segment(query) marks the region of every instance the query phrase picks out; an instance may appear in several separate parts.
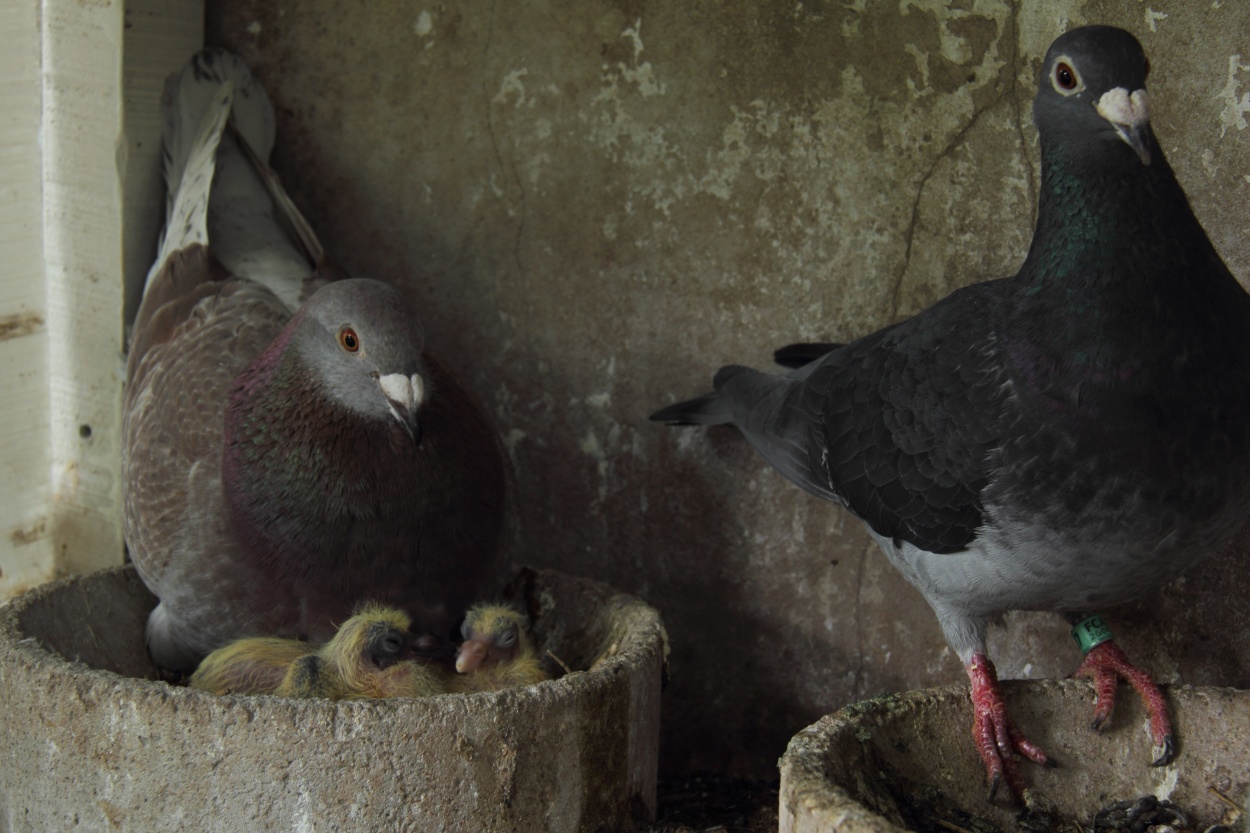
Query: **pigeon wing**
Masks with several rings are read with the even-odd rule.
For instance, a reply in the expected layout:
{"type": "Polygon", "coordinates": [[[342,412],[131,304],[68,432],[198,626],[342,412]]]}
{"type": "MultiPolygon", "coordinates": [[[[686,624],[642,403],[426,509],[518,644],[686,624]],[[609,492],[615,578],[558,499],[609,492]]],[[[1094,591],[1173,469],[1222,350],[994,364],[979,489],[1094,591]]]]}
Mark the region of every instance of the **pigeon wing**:
{"type": "Polygon", "coordinates": [[[909,542],[932,553],[964,550],[982,522],[981,492],[987,483],[986,458],[998,443],[1006,376],[996,362],[992,321],[1003,283],[991,281],[956,292],[922,316],[873,333],[783,377],[730,367],[718,374],[717,387],[720,396],[751,403],[747,409],[737,408],[736,424],[773,466],[809,493],[842,503],[885,538],[909,542]]]}

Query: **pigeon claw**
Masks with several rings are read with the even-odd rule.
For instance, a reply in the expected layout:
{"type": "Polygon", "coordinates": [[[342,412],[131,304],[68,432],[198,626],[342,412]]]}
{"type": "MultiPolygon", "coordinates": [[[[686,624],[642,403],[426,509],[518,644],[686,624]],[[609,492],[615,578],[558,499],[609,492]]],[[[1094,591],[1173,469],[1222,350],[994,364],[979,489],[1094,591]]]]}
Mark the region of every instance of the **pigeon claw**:
{"type": "Polygon", "coordinates": [[[974,743],[986,768],[990,800],[996,794],[1000,784],[1005,782],[1016,800],[1023,803],[1026,792],[1026,785],[1017,765],[1016,754],[1041,765],[1052,766],[1053,762],[1040,747],[1024,738],[1009,721],[993,665],[985,655],[979,652],[974,654],[966,666],[971,685],[970,693],[974,712],[973,733],[974,743]]]}
{"type": "Polygon", "coordinates": [[[1094,646],[1072,676],[1092,679],[1094,684],[1096,699],[1095,715],[1090,727],[1099,731],[1109,718],[1114,707],[1117,686],[1120,679],[1126,680],[1140,695],[1149,717],[1153,742],[1161,749],[1151,766],[1164,766],[1175,757],[1175,744],[1167,704],[1159,687],[1147,673],[1131,664],[1122,650],[1112,639],[1094,646]]]}
{"type": "Polygon", "coordinates": [[[1171,734],[1167,734],[1158,746],[1158,752],[1156,757],[1152,762],[1151,767],[1160,767],[1168,765],[1175,757],[1175,743],[1174,738],[1171,734]]]}
{"type": "Polygon", "coordinates": [[[1017,752],[1034,763],[1049,768],[1057,767],[1057,761],[1046,754],[1040,747],[1018,734],[1014,727],[1008,725],[1014,747],[1017,752]]]}

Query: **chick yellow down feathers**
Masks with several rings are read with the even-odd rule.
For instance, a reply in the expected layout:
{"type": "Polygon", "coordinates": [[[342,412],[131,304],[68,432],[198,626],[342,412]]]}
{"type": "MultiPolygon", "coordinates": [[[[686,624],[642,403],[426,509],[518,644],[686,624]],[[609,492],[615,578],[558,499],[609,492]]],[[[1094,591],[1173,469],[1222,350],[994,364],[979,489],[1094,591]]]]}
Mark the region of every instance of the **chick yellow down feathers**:
{"type": "Polygon", "coordinates": [[[411,659],[413,636],[409,630],[410,618],[401,610],[369,603],[339,628],[334,637],[313,655],[304,657],[293,664],[275,693],[291,697],[322,697],[330,699],[374,699],[400,696],[421,697],[442,693],[436,677],[423,665],[411,659]]]}
{"type": "Polygon", "coordinates": [[[216,693],[269,693],[295,698],[364,699],[404,696],[421,698],[443,691],[433,673],[412,658],[414,637],[410,631],[410,617],[401,610],[372,603],[363,606],[338,629],[331,641],[316,649],[301,641],[261,637],[240,640],[211,653],[192,676],[189,685],[216,693]]]}
{"type": "Polygon", "coordinates": [[[445,682],[449,691],[463,693],[498,690],[507,687],[532,684],[549,679],[540,662],[527,633],[522,615],[508,607],[497,605],[478,605],[468,610],[462,629],[463,641],[456,660],[456,669],[459,673],[445,682]]]}
{"type": "Polygon", "coordinates": [[[252,637],[238,640],[212,652],[200,664],[188,682],[189,686],[216,694],[273,694],[282,682],[291,664],[312,650],[312,646],[304,641],[271,637],[252,637]]]}

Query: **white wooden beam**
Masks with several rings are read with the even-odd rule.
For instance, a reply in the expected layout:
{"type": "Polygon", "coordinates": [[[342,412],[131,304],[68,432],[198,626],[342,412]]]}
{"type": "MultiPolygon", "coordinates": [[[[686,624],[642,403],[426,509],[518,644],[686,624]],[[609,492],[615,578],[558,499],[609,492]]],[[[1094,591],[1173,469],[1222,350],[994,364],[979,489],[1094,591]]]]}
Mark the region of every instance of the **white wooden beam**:
{"type": "Polygon", "coordinates": [[[6,393],[0,400],[0,519],[0,598],[58,576],[118,563],[123,559],[120,490],[120,409],[124,362],[125,288],[140,284],[163,216],[159,182],[160,96],[164,78],[175,70],[202,44],[203,5],[200,0],[80,3],[75,0],[35,0],[0,7],[0,98],[6,118],[0,124],[0,251],[8,268],[0,280],[0,368],[6,393]]]}
{"type": "Polygon", "coordinates": [[[38,1],[0,4],[0,128],[0,254],[6,267],[0,275],[0,373],[4,390],[0,404],[0,592],[10,594],[45,579],[52,555],[47,514],[50,435],[48,424],[47,315],[43,263],[42,181],[40,140],[41,52],[38,1]]]}
{"type": "Polygon", "coordinates": [[[117,470],[122,358],[121,297],[122,184],[119,169],[122,129],[122,71],[124,14],[120,4],[87,5],[59,0],[43,0],[41,25],[42,87],[44,266],[46,274],[51,468],[48,514],[53,550],[52,573],[74,572],[121,561],[120,486],[117,470]]]}

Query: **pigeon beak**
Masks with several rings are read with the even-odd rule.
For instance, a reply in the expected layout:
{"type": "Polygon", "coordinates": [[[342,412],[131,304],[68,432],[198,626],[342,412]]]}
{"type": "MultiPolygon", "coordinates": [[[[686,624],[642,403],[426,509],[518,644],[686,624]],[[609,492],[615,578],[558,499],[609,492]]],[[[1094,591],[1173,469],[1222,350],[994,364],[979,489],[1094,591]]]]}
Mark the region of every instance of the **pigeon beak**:
{"type": "Polygon", "coordinates": [[[419,374],[408,376],[396,373],[379,376],[377,380],[395,418],[406,430],[415,443],[419,444],[421,439],[421,427],[418,418],[418,412],[424,400],[424,382],[419,374]]]}
{"type": "Polygon", "coordinates": [[[415,659],[420,662],[428,662],[432,660],[451,660],[456,656],[458,649],[453,643],[430,634],[423,634],[415,636],[412,648],[412,652],[415,659]]]}
{"type": "Polygon", "coordinates": [[[471,673],[479,668],[486,659],[489,653],[489,648],[484,642],[472,639],[468,639],[462,644],[458,653],[455,666],[458,673],[471,673]]]}
{"type": "Polygon", "coordinates": [[[1118,87],[1103,94],[1095,104],[1095,108],[1099,115],[1110,123],[1122,140],[1129,144],[1137,154],[1143,165],[1150,165],[1151,155],[1149,145],[1149,96],[1144,89],[1136,90],[1130,95],[1124,87],[1118,87]]]}

